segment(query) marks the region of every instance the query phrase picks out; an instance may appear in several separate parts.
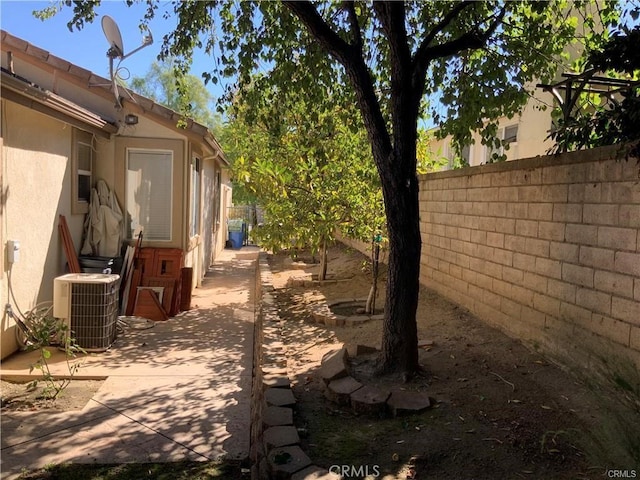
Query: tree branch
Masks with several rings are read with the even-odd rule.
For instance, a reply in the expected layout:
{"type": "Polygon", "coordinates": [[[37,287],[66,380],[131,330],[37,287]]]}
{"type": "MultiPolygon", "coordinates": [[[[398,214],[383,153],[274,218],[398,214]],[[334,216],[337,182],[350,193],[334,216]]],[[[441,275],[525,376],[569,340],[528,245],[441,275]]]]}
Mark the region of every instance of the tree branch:
{"type": "Polygon", "coordinates": [[[374,150],[374,158],[386,157],[391,151],[391,139],[374,88],[374,82],[360,50],[358,51],[356,46],[351,45],[341,38],[325,21],[311,2],[307,0],[284,2],[285,6],[304,24],[309,32],[329,54],[342,64],[353,85],[360,110],[371,142],[374,150]]]}
{"type": "Polygon", "coordinates": [[[440,22],[434,26],[424,38],[418,48],[414,57],[414,74],[421,72],[426,72],[429,61],[431,60],[428,55],[430,45],[436,36],[440,33],[466,8],[474,3],[473,1],[465,1],[457,4],[448,12],[440,22]]]}
{"type": "Polygon", "coordinates": [[[357,51],[362,52],[362,38],[361,31],[357,16],[355,9],[355,5],[353,1],[345,1],[344,3],[347,11],[350,27],[353,38],[353,46],[357,51]]]}
{"type": "Polygon", "coordinates": [[[326,50],[341,63],[346,66],[351,60],[351,46],[344,40],[329,26],[318,12],[315,6],[310,1],[291,1],[283,3],[295,16],[299,18],[313,36],[322,46],[326,50]]]}
{"type": "Polygon", "coordinates": [[[407,40],[407,36],[405,22],[405,7],[404,2],[395,2],[374,2],[374,8],[382,25],[385,35],[389,41],[391,52],[400,62],[404,63],[410,61],[410,52],[407,40]]]}
{"type": "Polygon", "coordinates": [[[423,86],[429,62],[437,58],[443,58],[451,56],[465,50],[482,48],[489,38],[496,30],[502,21],[506,13],[507,4],[503,5],[499,13],[496,15],[494,20],[484,32],[480,32],[477,28],[475,30],[466,32],[456,39],[437,45],[430,45],[436,35],[440,32],[464,10],[463,9],[474,2],[462,2],[454,7],[427,35],[421,44],[414,58],[412,79],[413,78],[413,86],[423,86]]]}
{"type": "Polygon", "coordinates": [[[455,5],[444,17],[440,22],[433,27],[423,40],[416,54],[416,58],[418,58],[424,53],[422,53],[431,43],[438,33],[442,32],[465,8],[473,4],[473,1],[464,1],[455,5]]]}
{"type": "Polygon", "coordinates": [[[447,57],[468,49],[477,49],[483,47],[502,21],[506,13],[506,3],[501,9],[494,20],[483,33],[477,30],[468,32],[454,40],[438,45],[427,47],[425,53],[426,57],[430,60],[437,58],[447,57]]]}

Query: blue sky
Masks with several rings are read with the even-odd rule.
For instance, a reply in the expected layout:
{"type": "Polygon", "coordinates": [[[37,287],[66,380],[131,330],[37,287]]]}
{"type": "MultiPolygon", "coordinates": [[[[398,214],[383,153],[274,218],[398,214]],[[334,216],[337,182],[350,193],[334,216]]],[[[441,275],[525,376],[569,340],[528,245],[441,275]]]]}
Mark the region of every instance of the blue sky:
{"type": "MultiPolygon", "coordinates": [[[[102,30],[101,19],[103,15],[108,15],[114,19],[119,26],[123,40],[125,55],[141,45],[143,36],[138,27],[139,21],[145,11],[142,3],[128,8],[123,1],[104,1],[97,9],[98,17],[92,24],[86,24],[82,30],[70,32],[66,25],[72,16],[72,8],[66,8],[54,17],[45,21],[33,17],[32,12],[50,6],[49,1],[38,1],[0,0],[0,25],[2,29],[72,63],[106,78],[109,76],[109,63],[106,54],[109,46],[102,30]]],[[[127,67],[131,76],[143,77],[159,54],[162,38],[165,34],[172,30],[176,22],[172,19],[164,20],[160,12],[150,25],[154,40],[153,44],[139,51],[123,61],[120,67],[127,67]]],[[[203,71],[207,71],[212,59],[199,51],[194,57],[192,73],[199,77],[203,71]]],[[[209,84],[208,88],[216,99],[222,92],[222,87],[209,84]]],[[[126,72],[122,72],[123,78],[126,72]]]]}

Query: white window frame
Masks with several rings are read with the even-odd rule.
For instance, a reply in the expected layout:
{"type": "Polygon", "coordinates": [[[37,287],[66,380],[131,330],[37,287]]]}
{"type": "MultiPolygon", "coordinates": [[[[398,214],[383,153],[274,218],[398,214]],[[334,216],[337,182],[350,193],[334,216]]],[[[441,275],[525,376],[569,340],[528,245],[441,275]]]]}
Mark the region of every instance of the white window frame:
{"type": "MultiPolygon", "coordinates": [[[[506,133],[507,129],[514,128],[516,129],[516,133],[515,140],[508,142],[509,147],[517,145],[518,140],[519,128],[519,123],[507,125],[499,129],[497,137],[500,141],[504,141],[506,137],[506,133]]],[[[485,163],[489,163],[493,162],[491,158],[494,152],[496,152],[500,155],[504,155],[504,146],[500,146],[496,151],[490,145],[485,145],[485,163]]]]}
{"type": "Polygon", "coordinates": [[[79,198],[80,190],[80,184],[79,180],[80,176],[89,177],[89,196],[91,193],[91,189],[93,185],[93,172],[95,160],[95,153],[93,145],[93,134],[74,128],[72,135],[72,151],[71,158],[72,186],[71,210],[72,214],[85,214],[89,212],[90,204],[90,196],[87,200],[79,198]],[[80,169],[79,160],[80,150],[85,146],[89,152],[89,170],[80,169]]]}
{"type": "MultiPolygon", "coordinates": [[[[451,139],[445,143],[446,154],[445,157],[448,161],[447,168],[449,170],[453,169],[455,161],[458,157],[451,139]]],[[[463,147],[460,157],[460,159],[468,161],[467,162],[468,165],[472,165],[473,153],[473,144],[469,143],[463,147]],[[465,159],[463,154],[465,149],[468,149],[468,157],[469,158],[465,159]]]]}
{"type": "Polygon", "coordinates": [[[215,174],[213,203],[214,213],[213,217],[214,219],[214,231],[218,231],[221,223],[221,210],[223,203],[222,194],[222,177],[220,169],[216,169],[215,174]]]}
{"type": "Polygon", "coordinates": [[[135,235],[135,230],[141,226],[143,227],[143,238],[149,241],[156,242],[173,242],[173,204],[174,182],[174,173],[175,157],[174,150],[142,148],[127,148],[125,155],[125,215],[127,215],[127,222],[132,222],[130,210],[130,201],[135,202],[135,198],[132,199],[129,193],[129,177],[130,153],[136,153],[169,155],[170,165],[167,172],[170,186],[167,193],[169,196],[169,201],[167,205],[168,225],[168,238],[161,238],[153,237],[151,233],[144,229],[145,226],[140,223],[138,218],[137,228],[127,228],[125,233],[128,240],[132,240],[135,235]]]}
{"type": "Polygon", "coordinates": [[[508,125],[504,127],[503,132],[503,140],[506,140],[507,138],[506,134],[508,129],[512,129],[515,128],[515,134],[514,139],[506,143],[510,144],[509,145],[518,143],[519,126],[516,122],[516,124],[508,125]]]}
{"type": "Polygon", "coordinates": [[[197,156],[193,156],[191,161],[190,168],[191,189],[190,204],[190,237],[192,238],[200,235],[202,208],[202,160],[197,156]]]}

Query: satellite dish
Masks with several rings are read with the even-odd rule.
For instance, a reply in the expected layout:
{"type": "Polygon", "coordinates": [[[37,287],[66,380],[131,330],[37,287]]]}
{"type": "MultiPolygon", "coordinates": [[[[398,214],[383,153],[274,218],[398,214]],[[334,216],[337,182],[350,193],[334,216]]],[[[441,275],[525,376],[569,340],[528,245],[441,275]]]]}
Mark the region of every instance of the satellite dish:
{"type": "Polygon", "coordinates": [[[108,42],[109,42],[110,48],[107,54],[110,57],[124,57],[124,48],[121,34],[119,28],[115,22],[111,17],[104,15],[101,22],[103,30],[108,42]]]}
{"type": "Polygon", "coordinates": [[[118,90],[118,76],[119,64],[125,59],[143,48],[152,44],[153,40],[151,32],[147,31],[148,34],[144,36],[142,45],[125,55],[122,37],[119,28],[114,20],[111,17],[104,15],[101,21],[104,34],[109,44],[109,49],[106,54],[109,58],[109,67],[111,80],[114,94],[116,98],[116,103],[117,107],[122,108],[118,90]],[[114,70],[114,58],[119,58],[118,64],[114,70]]]}

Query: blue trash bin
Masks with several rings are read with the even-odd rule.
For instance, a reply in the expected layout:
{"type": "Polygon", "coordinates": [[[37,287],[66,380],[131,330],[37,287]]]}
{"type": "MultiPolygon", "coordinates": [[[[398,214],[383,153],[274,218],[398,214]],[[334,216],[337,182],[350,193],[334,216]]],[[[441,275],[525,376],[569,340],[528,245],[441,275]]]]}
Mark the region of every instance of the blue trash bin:
{"type": "Polygon", "coordinates": [[[244,235],[243,231],[230,231],[229,234],[229,240],[231,241],[233,250],[234,249],[239,249],[243,246],[244,235]]]}

